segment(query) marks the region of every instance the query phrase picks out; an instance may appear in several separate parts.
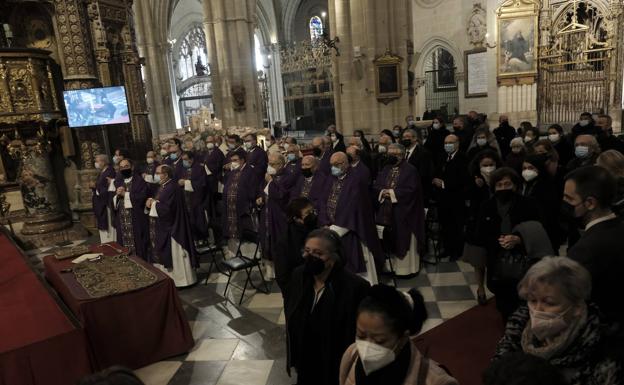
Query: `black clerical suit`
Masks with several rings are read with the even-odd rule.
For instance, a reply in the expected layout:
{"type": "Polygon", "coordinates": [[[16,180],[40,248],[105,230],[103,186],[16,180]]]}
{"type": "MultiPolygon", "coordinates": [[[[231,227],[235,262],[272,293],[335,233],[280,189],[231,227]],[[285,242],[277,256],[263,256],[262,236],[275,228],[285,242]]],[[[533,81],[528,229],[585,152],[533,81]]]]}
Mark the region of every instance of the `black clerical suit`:
{"type": "Polygon", "coordinates": [[[431,154],[427,149],[420,145],[418,145],[412,149],[414,150],[407,149],[406,153],[406,157],[409,163],[417,169],[422,183],[423,201],[425,207],[429,207],[429,201],[431,197],[431,191],[432,187],[431,183],[433,178],[434,168],[433,160],[431,154]]]}

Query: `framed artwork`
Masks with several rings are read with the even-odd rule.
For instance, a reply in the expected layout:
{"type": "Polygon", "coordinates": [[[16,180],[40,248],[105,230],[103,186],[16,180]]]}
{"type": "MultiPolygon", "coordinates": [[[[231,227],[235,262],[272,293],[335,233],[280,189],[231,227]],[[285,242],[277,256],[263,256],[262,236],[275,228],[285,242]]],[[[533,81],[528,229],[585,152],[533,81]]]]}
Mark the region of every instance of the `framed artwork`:
{"type": "Polygon", "coordinates": [[[508,14],[510,15],[500,14],[498,20],[498,34],[497,55],[498,77],[516,77],[537,74],[537,69],[538,35],[537,14],[528,14],[524,15],[508,14]]]}
{"type": "Polygon", "coordinates": [[[376,96],[378,100],[386,105],[393,100],[398,99],[402,96],[401,71],[401,64],[404,59],[389,52],[385,52],[387,53],[377,58],[373,62],[375,66],[376,96]]]}
{"type": "Polygon", "coordinates": [[[487,56],[487,49],[484,47],[464,52],[465,83],[465,97],[468,98],[487,97],[488,85],[487,56]]]}

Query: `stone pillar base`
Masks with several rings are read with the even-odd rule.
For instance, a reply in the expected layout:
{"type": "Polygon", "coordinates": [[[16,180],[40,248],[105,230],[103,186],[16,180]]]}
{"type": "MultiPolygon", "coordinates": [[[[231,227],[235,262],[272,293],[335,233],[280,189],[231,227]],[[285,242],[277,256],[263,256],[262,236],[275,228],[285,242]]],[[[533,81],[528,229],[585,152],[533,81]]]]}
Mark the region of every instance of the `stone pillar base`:
{"type": "Polygon", "coordinates": [[[57,243],[69,241],[75,241],[87,239],[91,234],[86,228],[79,223],[70,223],[69,227],[62,230],[50,232],[44,234],[30,235],[24,235],[23,232],[19,232],[15,235],[21,242],[25,250],[35,249],[55,246],[57,243]]]}
{"type": "Polygon", "coordinates": [[[63,230],[71,226],[71,221],[64,213],[41,213],[39,214],[29,215],[25,218],[23,227],[20,234],[27,236],[33,236],[46,234],[63,230]]]}

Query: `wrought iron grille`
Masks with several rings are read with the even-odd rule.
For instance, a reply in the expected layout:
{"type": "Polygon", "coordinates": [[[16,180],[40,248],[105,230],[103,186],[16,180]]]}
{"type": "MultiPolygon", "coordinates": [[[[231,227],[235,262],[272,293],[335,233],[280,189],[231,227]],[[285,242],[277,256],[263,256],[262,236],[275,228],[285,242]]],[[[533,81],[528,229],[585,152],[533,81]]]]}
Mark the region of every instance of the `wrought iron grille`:
{"type": "Polygon", "coordinates": [[[425,78],[426,108],[435,115],[440,115],[448,121],[459,113],[459,97],[457,83],[456,68],[444,69],[425,71],[425,78]]]}

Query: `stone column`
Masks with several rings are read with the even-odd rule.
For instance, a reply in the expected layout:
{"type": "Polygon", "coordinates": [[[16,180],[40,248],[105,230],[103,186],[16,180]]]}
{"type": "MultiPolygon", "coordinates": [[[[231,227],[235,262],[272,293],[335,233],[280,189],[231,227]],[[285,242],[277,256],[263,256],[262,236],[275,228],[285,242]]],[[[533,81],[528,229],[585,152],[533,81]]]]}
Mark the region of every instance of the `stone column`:
{"type": "Polygon", "coordinates": [[[96,65],[100,80],[103,86],[110,86],[112,85],[109,66],[110,60],[110,52],[107,46],[107,38],[105,29],[102,24],[99,6],[97,0],[90,0],[87,5],[87,10],[91,26],[91,31],[93,38],[94,49],[96,65]]]}
{"type": "Polygon", "coordinates": [[[329,0],[329,14],[331,38],[339,37],[340,56],[333,56],[334,94],[337,127],[343,134],[350,135],[356,129],[362,129],[369,133],[377,132],[383,128],[391,128],[394,124],[401,123],[410,112],[410,100],[408,90],[408,66],[411,61],[408,56],[408,42],[412,40],[411,0],[329,0]],[[386,104],[378,101],[376,95],[376,78],[374,60],[388,52],[401,58],[400,73],[401,97],[386,104]],[[361,55],[355,55],[358,48],[361,55]]]}
{"type": "Polygon", "coordinates": [[[172,88],[173,80],[170,76],[170,45],[167,40],[167,29],[154,27],[159,24],[153,17],[152,6],[152,0],[136,0],[134,7],[137,37],[137,47],[140,55],[145,58],[144,74],[147,99],[150,115],[150,125],[154,136],[175,132],[176,126],[174,107],[175,99],[172,88]]]}
{"type": "Polygon", "coordinates": [[[222,120],[224,128],[235,126],[262,128],[262,104],[260,96],[254,59],[254,35],[256,12],[256,0],[212,0],[203,2],[204,8],[204,24],[208,54],[210,62],[213,97],[217,117],[222,120]]]}

